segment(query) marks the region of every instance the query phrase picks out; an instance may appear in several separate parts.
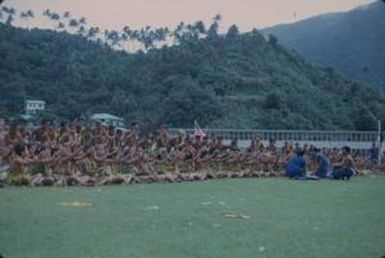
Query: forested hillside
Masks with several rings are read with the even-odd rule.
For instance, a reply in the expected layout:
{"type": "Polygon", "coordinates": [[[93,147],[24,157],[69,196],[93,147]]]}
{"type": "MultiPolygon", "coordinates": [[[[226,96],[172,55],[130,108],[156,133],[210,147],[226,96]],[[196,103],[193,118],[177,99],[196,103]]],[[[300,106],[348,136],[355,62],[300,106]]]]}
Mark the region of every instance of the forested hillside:
{"type": "Polygon", "coordinates": [[[318,16],[291,24],[277,26],[263,30],[266,35],[273,34],[277,37],[280,43],[291,49],[295,50],[307,59],[324,66],[330,66],[344,73],[351,78],[355,78],[368,83],[385,94],[385,2],[382,0],[378,0],[371,4],[357,8],[345,13],[336,13],[318,16]]]}
{"type": "Polygon", "coordinates": [[[322,69],[309,64],[296,54],[279,46],[273,37],[266,41],[258,31],[240,35],[236,27],[231,27],[226,35],[219,35],[214,30],[205,37],[183,37],[177,45],[132,54],[114,50],[100,42],[92,42],[79,35],[37,29],[27,30],[0,23],[0,98],[1,114],[9,116],[22,111],[24,98],[31,97],[47,101],[48,114],[63,119],[69,119],[96,112],[108,112],[124,117],[129,121],[140,121],[151,127],[164,122],[172,126],[191,126],[195,118],[205,127],[289,129],[372,129],[376,127],[375,119],[385,114],[385,100],[367,87],[344,77],[331,69],[322,69]]]}

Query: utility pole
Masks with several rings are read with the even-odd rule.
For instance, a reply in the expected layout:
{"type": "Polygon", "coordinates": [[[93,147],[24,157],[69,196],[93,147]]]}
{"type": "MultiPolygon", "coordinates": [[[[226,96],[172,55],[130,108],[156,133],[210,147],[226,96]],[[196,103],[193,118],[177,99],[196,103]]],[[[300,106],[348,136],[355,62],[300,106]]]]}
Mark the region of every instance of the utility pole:
{"type": "Polygon", "coordinates": [[[382,135],[381,126],[381,122],[379,119],[378,124],[378,165],[382,164],[381,163],[382,149],[382,135]]]}

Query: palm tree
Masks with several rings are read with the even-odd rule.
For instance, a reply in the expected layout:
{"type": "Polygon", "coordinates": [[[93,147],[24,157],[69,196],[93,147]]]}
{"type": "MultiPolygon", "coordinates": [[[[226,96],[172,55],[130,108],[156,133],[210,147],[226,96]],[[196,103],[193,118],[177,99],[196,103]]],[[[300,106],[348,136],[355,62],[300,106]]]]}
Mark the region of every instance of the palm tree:
{"type": "Polygon", "coordinates": [[[130,38],[129,37],[126,33],[122,33],[121,35],[121,39],[124,41],[126,41],[130,38]]]}
{"type": "Polygon", "coordinates": [[[172,34],[174,38],[174,44],[179,43],[181,43],[182,39],[182,36],[185,24],[183,23],[185,22],[180,22],[175,29],[172,34]]]}
{"type": "MultiPolygon", "coordinates": [[[[56,22],[60,21],[61,16],[57,13],[54,12],[49,9],[45,9],[43,13],[43,16],[47,18],[48,19],[52,22],[56,22]]],[[[57,25],[55,26],[54,24],[53,28],[60,28],[61,26],[62,25],[57,25]]]]}
{"type": "Polygon", "coordinates": [[[218,35],[219,23],[222,19],[222,16],[219,14],[218,14],[213,17],[213,21],[208,31],[207,32],[207,36],[211,38],[219,36],[218,35]]]}
{"type": "Polygon", "coordinates": [[[61,22],[59,22],[57,26],[57,29],[60,29],[58,30],[63,29],[64,31],[65,27],[65,24],[61,22]]]}
{"type": "Polygon", "coordinates": [[[26,13],[28,17],[32,18],[36,17],[35,16],[32,10],[28,10],[26,13]]]}
{"type": "Polygon", "coordinates": [[[30,10],[26,11],[24,11],[20,13],[19,17],[21,18],[19,19],[26,20],[32,18],[34,18],[34,15],[32,11],[30,10]]]}
{"type": "Polygon", "coordinates": [[[26,12],[22,11],[19,16],[19,17],[23,19],[23,18],[27,18],[28,17],[26,12]]]}
{"type": "Polygon", "coordinates": [[[12,23],[14,20],[14,18],[12,14],[9,14],[7,19],[6,22],[7,25],[12,25],[12,23]]]}
{"type": "Polygon", "coordinates": [[[132,42],[132,49],[133,51],[138,48],[137,43],[138,41],[140,44],[140,34],[138,30],[135,29],[130,31],[129,37],[132,42]]]}
{"type": "Polygon", "coordinates": [[[77,33],[78,31],[77,32],[79,24],[77,20],[73,18],[72,18],[68,21],[69,31],[70,33],[72,30],[72,33],[77,33]]]}
{"type": "Polygon", "coordinates": [[[138,30],[135,30],[131,31],[131,39],[136,40],[138,40],[139,36],[139,31],[138,30]]]}
{"type": "Polygon", "coordinates": [[[16,12],[15,8],[11,7],[9,10],[10,14],[15,15],[16,13],[16,12]]]}
{"type": "MultiPolygon", "coordinates": [[[[129,41],[130,41],[132,36],[132,32],[131,28],[127,25],[123,27],[121,34],[121,38],[123,43],[127,43],[123,45],[126,45],[126,47],[128,42],[128,52],[130,49],[129,41]]],[[[124,46],[123,47],[124,49],[124,46]]]]}
{"type": "Polygon", "coordinates": [[[11,7],[3,6],[2,9],[3,12],[5,13],[14,15],[16,12],[16,10],[15,9],[11,7]]]}
{"type": "Polygon", "coordinates": [[[55,20],[56,21],[60,19],[60,15],[56,13],[51,13],[50,18],[51,20],[55,20]]]}
{"type": "Polygon", "coordinates": [[[148,50],[152,48],[154,48],[154,44],[156,40],[156,33],[152,30],[150,26],[146,26],[143,30],[143,27],[140,31],[140,34],[138,39],[144,46],[146,50],[148,50]]]}
{"type": "Polygon", "coordinates": [[[43,16],[45,16],[49,17],[51,14],[51,13],[50,9],[45,9],[43,13],[43,16]]]}
{"type": "Polygon", "coordinates": [[[203,21],[197,21],[194,25],[195,30],[198,34],[199,36],[203,35],[201,36],[205,35],[206,31],[205,25],[203,21]]]}
{"type": "Polygon", "coordinates": [[[14,15],[16,14],[16,10],[15,9],[11,7],[3,6],[2,8],[2,12],[6,13],[8,16],[6,20],[6,24],[11,25],[14,19],[14,15]]]}
{"type": "Polygon", "coordinates": [[[89,29],[87,33],[87,37],[88,39],[92,39],[96,38],[96,37],[100,30],[99,31],[99,27],[93,27],[89,28],[89,29]]]}
{"type": "Polygon", "coordinates": [[[9,15],[14,15],[16,14],[16,10],[12,7],[3,6],[2,9],[3,12],[9,15]]]}
{"type": "Polygon", "coordinates": [[[155,30],[156,40],[156,41],[161,42],[165,41],[167,39],[168,33],[168,28],[159,28],[155,30]]]}
{"type": "Polygon", "coordinates": [[[114,47],[118,45],[120,41],[120,36],[118,32],[114,30],[111,31],[105,30],[104,34],[106,43],[112,47],[114,47]]]}
{"type": "Polygon", "coordinates": [[[82,25],[81,24],[78,28],[77,32],[79,35],[83,35],[86,31],[85,27],[82,25]]]}
{"type": "Polygon", "coordinates": [[[126,44],[129,40],[129,35],[123,31],[121,34],[121,37],[122,47],[125,51],[125,45],[128,45],[126,44]]]}
{"type": "Polygon", "coordinates": [[[127,35],[128,36],[130,36],[132,32],[131,28],[129,26],[125,26],[123,29],[123,33],[127,35]]]}
{"type": "Polygon", "coordinates": [[[68,25],[71,27],[75,27],[75,28],[79,26],[79,24],[77,20],[76,19],[72,19],[70,20],[68,25]]]}
{"type": "MultiPolygon", "coordinates": [[[[62,16],[65,20],[66,20],[70,19],[71,15],[69,11],[65,11],[62,16]]],[[[56,27],[59,29],[61,29],[65,30],[66,24],[65,26],[65,22],[59,22],[58,26],[56,27]]],[[[68,26],[69,24],[71,22],[68,22],[68,26]]]]}
{"type": "Polygon", "coordinates": [[[234,23],[233,25],[229,27],[226,35],[227,38],[232,38],[230,39],[236,38],[239,34],[239,29],[234,23]]]}
{"type": "Polygon", "coordinates": [[[86,23],[86,18],[85,17],[81,17],[79,20],[79,24],[85,25],[86,23]]]}
{"type": "Polygon", "coordinates": [[[214,16],[213,19],[214,22],[221,23],[219,22],[223,19],[222,18],[221,14],[218,14],[214,16]]]}

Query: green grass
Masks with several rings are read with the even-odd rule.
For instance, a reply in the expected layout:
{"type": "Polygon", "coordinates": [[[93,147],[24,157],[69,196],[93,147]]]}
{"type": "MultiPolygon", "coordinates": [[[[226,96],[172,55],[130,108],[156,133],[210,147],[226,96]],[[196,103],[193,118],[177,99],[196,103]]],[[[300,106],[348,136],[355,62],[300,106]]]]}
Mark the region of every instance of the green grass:
{"type": "Polygon", "coordinates": [[[355,178],[348,182],[325,181],[317,182],[292,181],[281,179],[254,179],[209,181],[198,183],[138,185],[95,188],[8,188],[0,189],[0,252],[7,258],[54,258],[145,257],[181,258],[186,257],[228,258],[241,257],[328,257],[380,257],[385,254],[385,176],[355,178]],[[90,207],[62,206],[61,202],[88,201],[94,204],[90,207]],[[249,215],[251,219],[231,219],[224,216],[225,212],[237,212],[249,215]],[[150,209],[155,205],[160,209],[150,209]]]}

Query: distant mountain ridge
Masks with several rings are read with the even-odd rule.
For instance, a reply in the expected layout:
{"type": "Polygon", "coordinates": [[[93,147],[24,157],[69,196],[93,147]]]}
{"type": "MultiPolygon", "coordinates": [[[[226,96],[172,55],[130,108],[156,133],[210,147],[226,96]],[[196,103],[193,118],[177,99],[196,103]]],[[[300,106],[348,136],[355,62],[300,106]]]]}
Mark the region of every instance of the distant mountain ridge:
{"type": "Polygon", "coordinates": [[[385,4],[382,0],[376,2],[358,7],[348,12],[327,14],[314,17],[290,24],[279,25],[261,30],[265,35],[272,34],[278,38],[280,44],[296,51],[309,60],[323,66],[330,66],[344,73],[350,77],[369,83],[375,88],[380,89],[385,93],[385,4]]]}
{"type": "Polygon", "coordinates": [[[163,123],[176,127],[190,127],[195,119],[204,127],[230,128],[287,129],[372,130],[376,128],[376,118],[385,117],[385,99],[367,86],[351,80],[331,69],[322,69],[276,43],[273,38],[266,40],[257,30],[241,35],[235,26],[231,27],[226,35],[219,35],[214,31],[205,38],[182,37],[179,45],[130,54],[123,51],[116,51],[103,44],[91,42],[79,35],[37,29],[27,30],[0,24],[0,95],[3,100],[0,104],[0,116],[11,116],[22,111],[26,96],[33,96],[46,101],[47,114],[60,120],[73,118],[94,113],[111,113],[125,118],[129,121],[140,121],[153,128],[163,123]]]}

